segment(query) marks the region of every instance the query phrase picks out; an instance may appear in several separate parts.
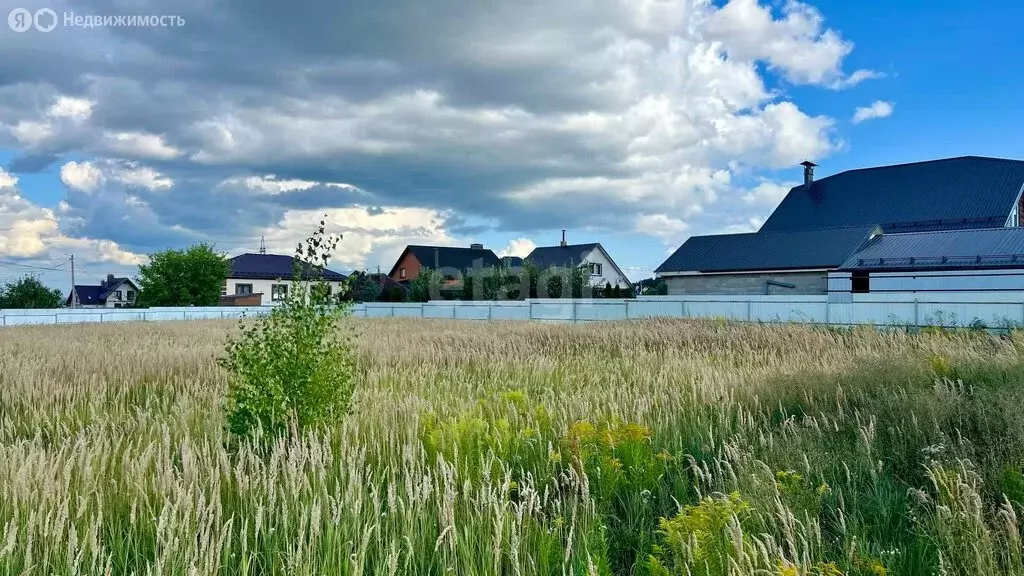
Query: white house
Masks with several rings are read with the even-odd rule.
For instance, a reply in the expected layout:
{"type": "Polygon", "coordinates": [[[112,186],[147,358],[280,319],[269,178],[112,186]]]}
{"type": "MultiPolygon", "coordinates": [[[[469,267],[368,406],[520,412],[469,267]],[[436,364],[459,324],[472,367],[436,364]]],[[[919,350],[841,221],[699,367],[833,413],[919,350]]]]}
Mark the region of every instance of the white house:
{"type": "MultiPolygon", "coordinates": [[[[241,303],[259,305],[273,305],[285,299],[290,288],[293,272],[294,256],[256,253],[246,253],[230,259],[230,271],[222,290],[222,296],[234,296],[241,303]],[[255,296],[260,296],[256,302],[255,296]]],[[[322,274],[333,294],[339,293],[347,276],[325,269],[322,274]]],[[[312,279],[313,274],[309,263],[303,263],[303,280],[312,279]]]]}
{"type": "Polygon", "coordinates": [[[592,243],[572,245],[567,244],[565,238],[565,229],[559,246],[536,247],[524,260],[543,268],[554,267],[574,267],[582,264],[590,267],[590,285],[594,287],[602,287],[609,284],[613,287],[627,288],[631,286],[630,281],[610,256],[600,243],[592,243]]]}
{"type": "Polygon", "coordinates": [[[65,306],[72,306],[72,298],[76,308],[120,308],[129,306],[134,304],[139,290],[137,286],[130,278],[122,277],[115,277],[111,274],[98,285],[76,285],[65,300],[65,306]]]}

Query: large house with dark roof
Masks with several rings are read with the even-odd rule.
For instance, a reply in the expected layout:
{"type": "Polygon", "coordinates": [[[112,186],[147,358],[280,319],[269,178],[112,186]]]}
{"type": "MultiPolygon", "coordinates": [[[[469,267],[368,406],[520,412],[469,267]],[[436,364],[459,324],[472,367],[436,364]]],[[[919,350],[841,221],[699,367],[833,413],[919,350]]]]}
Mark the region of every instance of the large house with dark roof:
{"type": "MultiPolygon", "coordinates": [[[[230,271],[222,289],[222,302],[227,304],[229,300],[238,300],[246,305],[273,305],[286,298],[292,280],[294,263],[294,256],[258,253],[246,253],[229,259],[230,271]]],[[[345,275],[326,269],[322,273],[333,294],[340,293],[346,279],[345,275]]],[[[301,278],[306,281],[316,278],[311,264],[304,262],[301,265],[301,278]]]]}
{"type": "Polygon", "coordinates": [[[590,272],[590,286],[601,287],[609,284],[614,287],[626,288],[630,287],[630,281],[600,243],[568,244],[565,238],[565,230],[563,230],[561,243],[556,246],[537,247],[523,260],[541,268],[557,267],[562,268],[569,268],[583,265],[588,267],[590,272]]]}
{"type": "Polygon", "coordinates": [[[140,288],[128,277],[116,277],[111,274],[98,285],[80,285],[76,284],[65,300],[65,306],[80,308],[120,308],[134,305],[140,288]]]}
{"type": "MultiPolygon", "coordinates": [[[[757,233],[691,237],[654,271],[667,283],[669,294],[816,294],[877,291],[902,284],[893,280],[902,275],[918,286],[917,276],[981,274],[987,271],[1024,268],[1024,229],[1021,225],[1024,184],[1024,161],[970,156],[845,171],[815,181],[813,175],[814,163],[804,162],[804,183],[792,188],[757,233]]],[[[1015,281],[1024,283],[1024,274],[1015,281]]]]}
{"type": "Polygon", "coordinates": [[[408,245],[403,251],[389,273],[390,279],[406,285],[417,277],[421,270],[428,269],[434,270],[452,279],[475,268],[490,268],[502,266],[502,261],[492,250],[484,248],[482,244],[474,243],[467,248],[461,247],[414,245],[408,245]]]}

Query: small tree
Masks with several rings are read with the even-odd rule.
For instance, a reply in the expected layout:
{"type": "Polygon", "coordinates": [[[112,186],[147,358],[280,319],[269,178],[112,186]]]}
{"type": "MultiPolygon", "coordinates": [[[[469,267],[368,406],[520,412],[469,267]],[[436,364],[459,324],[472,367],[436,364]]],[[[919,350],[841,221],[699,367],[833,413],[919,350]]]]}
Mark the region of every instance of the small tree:
{"type": "Polygon", "coordinates": [[[26,275],[13,282],[7,282],[0,290],[0,309],[35,309],[56,308],[62,305],[63,295],[61,290],[47,288],[36,276],[26,275]]]}
{"type": "Polygon", "coordinates": [[[149,263],[139,266],[139,288],[138,303],[147,306],[216,306],[219,302],[222,288],[230,269],[230,265],[225,255],[214,250],[212,245],[201,243],[184,250],[176,250],[170,249],[149,255],[149,263]]]}
{"type": "Polygon", "coordinates": [[[622,291],[619,285],[617,283],[611,291],[611,297],[614,298],[621,298],[622,296],[622,291]]]}
{"type": "Polygon", "coordinates": [[[612,298],[613,296],[613,290],[612,286],[610,282],[606,282],[602,296],[605,298],[612,298]]]}
{"type": "Polygon", "coordinates": [[[344,416],[348,412],[354,391],[354,361],[349,331],[339,328],[339,321],[350,314],[350,303],[339,303],[329,295],[322,273],[340,238],[324,236],[324,220],[318,230],[296,250],[291,288],[282,304],[272,310],[269,315],[256,318],[251,327],[242,327],[241,334],[228,342],[227,357],[220,362],[230,373],[227,408],[228,427],[233,434],[248,436],[258,429],[273,435],[281,434],[292,423],[297,428],[317,426],[344,416]]]}

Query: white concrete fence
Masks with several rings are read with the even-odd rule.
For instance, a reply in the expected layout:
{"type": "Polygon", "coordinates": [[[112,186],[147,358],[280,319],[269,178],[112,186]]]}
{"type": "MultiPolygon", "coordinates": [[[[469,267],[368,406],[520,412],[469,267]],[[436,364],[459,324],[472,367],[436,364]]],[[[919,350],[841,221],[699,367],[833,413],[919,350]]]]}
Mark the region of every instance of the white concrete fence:
{"type": "MultiPolygon", "coordinates": [[[[916,326],[967,326],[977,321],[990,328],[1024,326],[1024,291],[994,292],[872,293],[847,295],[844,302],[824,296],[751,295],[747,296],[643,296],[636,299],[535,299],[524,301],[434,301],[426,303],[364,303],[353,306],[353,316],[371,318],[398,317],[476,320],[525,320],[572,323],[661,317],[672,318],[725,318],[731,320],[768,323],[791,322],[835,325],[916,326]]],[[[0,326],[47,324],[216,319],[266,314],[272,307],[190,307],[186,308],[114,309],[0,310],[0,326]]]]}

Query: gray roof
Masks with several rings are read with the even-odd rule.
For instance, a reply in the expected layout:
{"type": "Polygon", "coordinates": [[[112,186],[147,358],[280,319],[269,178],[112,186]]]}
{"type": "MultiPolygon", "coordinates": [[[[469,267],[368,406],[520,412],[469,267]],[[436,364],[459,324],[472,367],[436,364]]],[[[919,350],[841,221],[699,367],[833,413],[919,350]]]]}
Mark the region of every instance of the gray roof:
{"type": "Polygon", "coordinates": [[[588,243],[563,246],[536,247],[524,260],[542,268],[579,266],[587,255],[600,245],[598,243],[588,243]]]}
{"type": "Polygon", "coordinates": [[[996,227],[1003,226],[1024,186],[1024,161],[972,156],[961,157],[846,171],[814,181],[808,191],[802,184],[793,188],[763,225],[760,231],[773,232],[879,224],[887,233],[996,227]]]}
{"type": "Polygon", "coordinates": [[[738,234],[699,236],[691,237],[654,271],[657,273],[686,272],[716,272],[837,268],[878,229],[874,225],[816,230],[785,232],[766,232],[738,234]]]}
{"type": "Polygon", "coordinates": [[[841,268],[847,270],[936,270],[958,268],[965,269],[1024,267],[1024,228],[999,227],[1001,228],[892,234],[884,234],[875,238],[844,262],[841,268]]]}
{"type": "Polygon", "coordinates": [[[451,268],[465,271],[474,268],[479,260],[480,267],[496,267],[500,266],[500,260],[491,249],[476,248],[416,245],[408,245],[393,267],[390,274],[394,274],[395,270],[407,253],[412,253],[423,268],[434,269],[436,260],[436,268],[451,268]]]}

